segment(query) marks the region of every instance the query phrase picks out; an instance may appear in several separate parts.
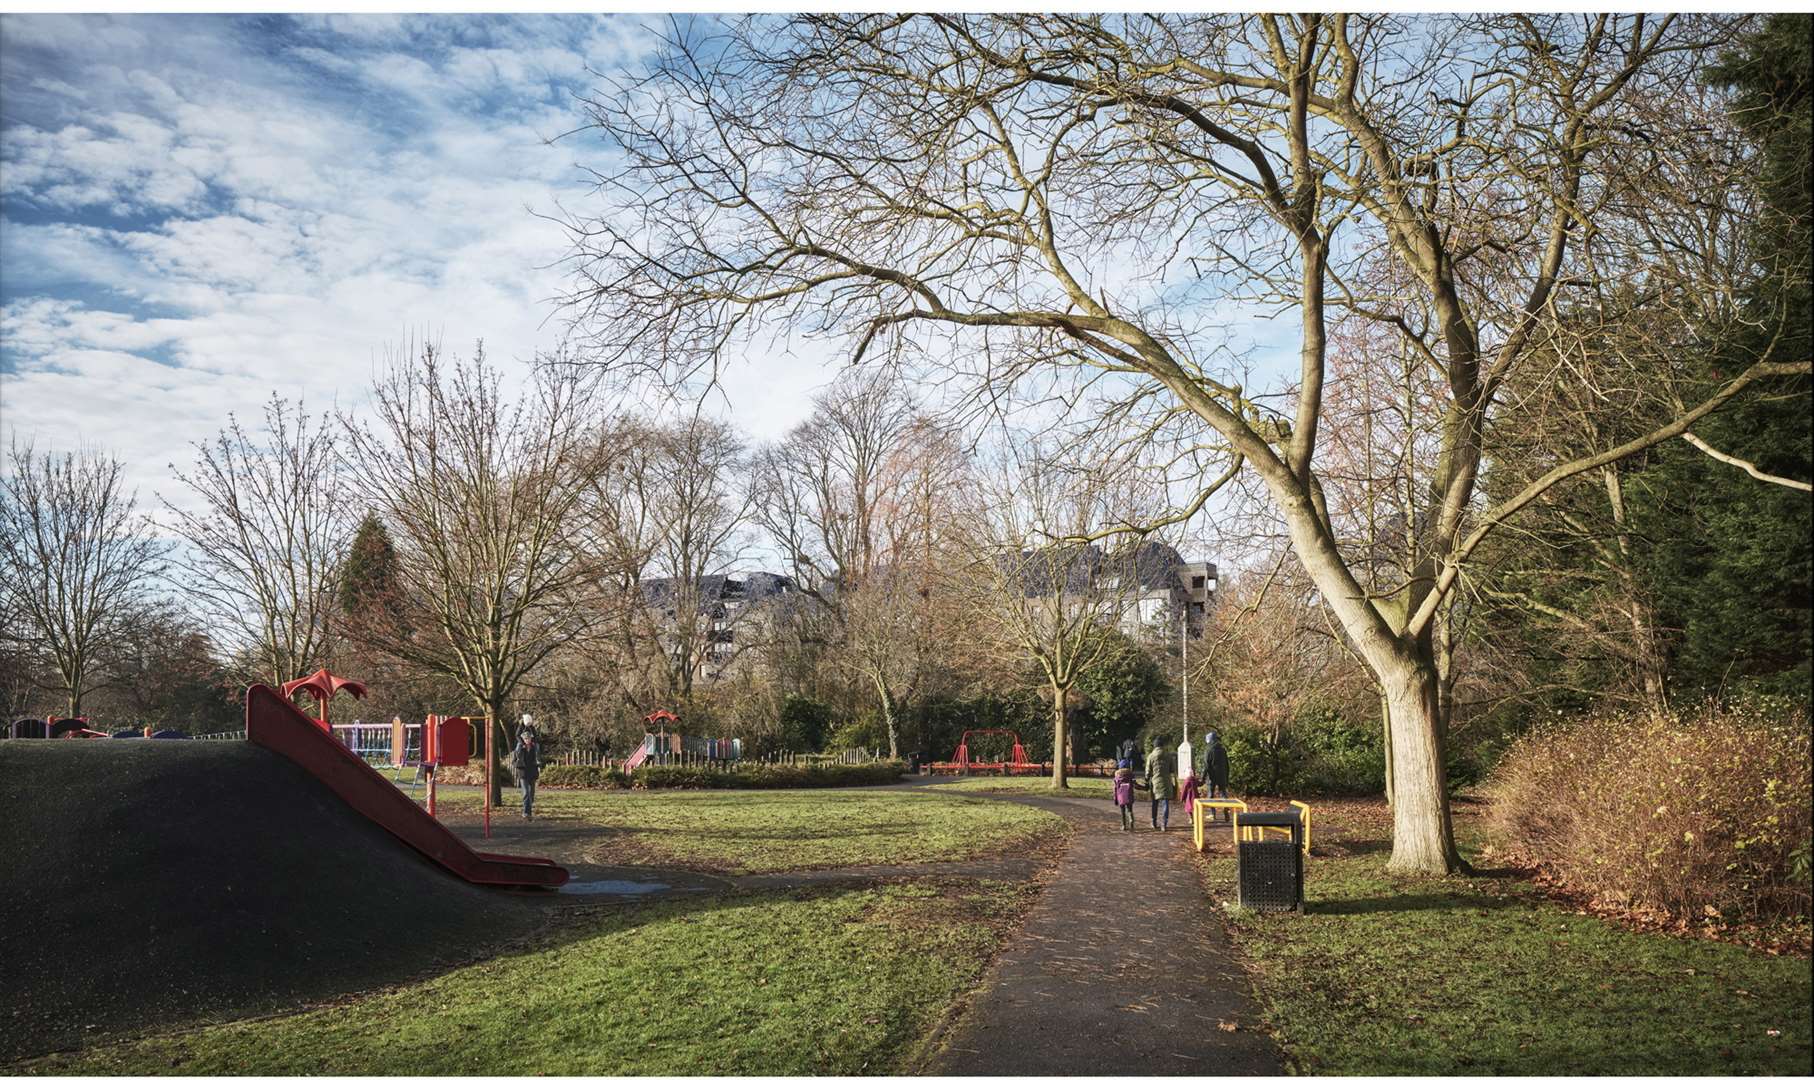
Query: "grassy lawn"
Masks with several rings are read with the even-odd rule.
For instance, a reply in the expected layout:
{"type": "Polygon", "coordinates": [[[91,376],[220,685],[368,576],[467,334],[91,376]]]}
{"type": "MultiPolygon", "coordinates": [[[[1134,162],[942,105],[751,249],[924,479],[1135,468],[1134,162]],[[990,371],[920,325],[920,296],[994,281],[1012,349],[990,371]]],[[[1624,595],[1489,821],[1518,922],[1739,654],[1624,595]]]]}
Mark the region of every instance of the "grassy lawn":
{"type": "MultiPolygon", "coordinates": [[[[1810,1065],[1810,969],[1806,958],[1769,956],[1734,945],[1645,934],[1565,910],[1514,879],[1493,877],[1407,882],[1386,876],[1383,835],[1369,843],[1353,830],[1335,854],[1314,858],[1307,869],[1306,916],[1238,916],[1235,937],[1256,973],[1256,988],[1284,1044],[1305,1072],[1359,1074],[1807,1074],[1810,1065]]],[[[1217,895],[1233,899],[1233,860],[1224,855],[1207,868],[1217,895]]]]}
{"type": "Polygon", "coordinates": [[[957,995],[969,986],[1031,895],[1029,886],[950,882],[943,886],[901,885],[653,903],[592,910],[532,947],[400,989],[302,1013],[241,1022],[12,1064],[21,1074],[642,1074],[885,1074],[902,1069],[957,995]]]}
{"type": "MultiPolygon", "coordinates": [[[[906,791],[828,789],[807,791],[698,791],[610,792],[550,790],[537,793],[537,818],[550,822],[582,822],[601,831],[585,855],[595,862],[676,865],[721,872],[767,873],[812,868],[963,860],[1018,844],[1035,843],[1057,836],[1064,828],[1061,818],[1047,811],[989,800],[953,798],[925,799],[906,791]]],[[[478,789],[443,789],[436,802],[441,812],[477,814],[480,808],[478,789]]]]}
{"type": "MultiPolygon", "coordinates": [[[[1112,797],[1112,781],[1106,778],[1086,777],[1072,777],[1068,779],[1068,788],[1052,789],[1050,777],[971,776],[938,785],[937,791],[968,791],[982,793],[1006,793],[1108,799],[1112,797]]],[[[1137,798],[1145,799],[1145,793],[1137,791],[1137,798]]]]}

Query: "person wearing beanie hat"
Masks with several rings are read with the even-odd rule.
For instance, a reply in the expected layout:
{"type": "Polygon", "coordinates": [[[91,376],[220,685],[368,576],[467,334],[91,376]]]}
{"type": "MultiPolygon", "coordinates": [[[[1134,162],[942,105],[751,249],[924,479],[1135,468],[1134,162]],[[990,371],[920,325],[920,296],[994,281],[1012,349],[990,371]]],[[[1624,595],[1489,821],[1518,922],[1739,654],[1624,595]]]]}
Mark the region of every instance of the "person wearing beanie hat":
{"type": "MultiPolygon", "coordinates": [[[[1228,777],[1229,769],[1226,749],[1220,740],[1218,732],[1211,728],[1204,736],[1205,747],[1202,773],[1207,790],[1205,798],[1228,798],[1228,777]]],[[[1209,820],[1215,820],[1213,813],[1209,820]]],[[[1229,812],[1224,808],[1224,815],[1229,812]]]]}

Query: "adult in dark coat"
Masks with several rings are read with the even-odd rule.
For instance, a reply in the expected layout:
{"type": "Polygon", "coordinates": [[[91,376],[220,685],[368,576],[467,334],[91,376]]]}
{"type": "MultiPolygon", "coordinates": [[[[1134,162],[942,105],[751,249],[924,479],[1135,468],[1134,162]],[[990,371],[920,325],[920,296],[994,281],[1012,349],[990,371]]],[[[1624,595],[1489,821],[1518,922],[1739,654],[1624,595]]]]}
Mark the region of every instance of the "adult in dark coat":
{"type": "MultiPolygon", "coordinates": [[[[1228,780],[1229,766],[1225,747],[1214,729],[1205,734],[1202,766],[1199,770],[1206,785],[1205,798],[1228,798],[1228,780]]],[[[1213,813],[1209,820],[1215,820],[1213,813]]]]}
{"type": "Polygon", "coordinates": [[[508,765],[517,779],[522,796],[522,814],[525,819],[533,818],[533,807],[541,764],[539,743],[535,736],[534,728],[526,723],[520,730],[518,744],[509,756],[508,765]]]}

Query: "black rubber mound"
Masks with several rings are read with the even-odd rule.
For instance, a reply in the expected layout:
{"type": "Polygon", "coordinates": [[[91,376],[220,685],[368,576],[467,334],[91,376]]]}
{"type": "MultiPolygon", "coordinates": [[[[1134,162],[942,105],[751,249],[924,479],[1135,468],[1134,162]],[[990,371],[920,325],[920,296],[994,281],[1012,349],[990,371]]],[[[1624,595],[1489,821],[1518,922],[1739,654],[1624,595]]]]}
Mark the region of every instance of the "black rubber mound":
{"type": "Polygon", "coordinates": [[[0,1009],[0,1061],[14,1060],[139,1030],[246,1015],[414,979],[527,930],[543,906],[528,898],[466,884],[431,863],[347,806],[295,764],[248,743],[141,740],[0,741],[0,965],[7,995],[0,1009]]]}

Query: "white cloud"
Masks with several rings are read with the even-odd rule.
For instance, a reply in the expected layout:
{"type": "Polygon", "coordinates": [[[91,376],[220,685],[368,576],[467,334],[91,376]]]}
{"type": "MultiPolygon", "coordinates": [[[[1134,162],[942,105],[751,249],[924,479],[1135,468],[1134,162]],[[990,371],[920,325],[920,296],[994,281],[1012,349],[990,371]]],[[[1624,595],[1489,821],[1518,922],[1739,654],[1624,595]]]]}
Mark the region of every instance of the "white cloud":
{"type": "MultiPolygon", "coordinates": [[[[106,446],[126,460],[136,483],[177,500],[165,465],[190,459],[189,443],[210,437],[232,412],[252,416],[271,393],[306,398],[311,408],[360,405],[384,350],[415,335],[465,353],[479,337],[503,365],[556,344],[564,324],[548,299],[562,291],[563,230],[531,212],[554,212],[558,200],[585,206],[585,183],[573,165],[605,152],[599,140],[545,141],[583,123],[571,94],[593,88],[587,71],[635,61],[655,40],[653,22],[318,16],[254,43],[253,20],[6,17],[6,87],[36,88],[0,127],[0,266],[8,303],[0,311],[0,427],[31,437],[106,446]]],[[[720,391],[704,404],[760,440],[778,437],[805,415],[812,395],[836,377],[842,357],[826,342],[756,343],[721,372],[720,391]]],[[[1138,269],[1107,267],[1108,282],[1138,269]]]]}
{"type": "MultiPolygon", "coordinates": [[[[187,443],[209,437],[231,413],[250,414],[274,391],[321,406],[362,401],[380,354],[411,335],[437,337],[461,352],[482,336],[496,359],[529,358],[559,337],[546,299],[558,292],[563,233],[530,213],[573,191],[572,151],[545,143],[577,120],[550,93],[552,79],[578,79],[588,59],[565,31],[517,51],[468,42],[445,48],[446,26],[437,21],[329,17],[310,22],[336,36],[268,53],[250,50],[220,20],[47,20],[7,17],[7,67],[40,88],[39,107],[0,128],[3,278],[9,300],[0,312],[0,428],[45,442],[106,446],[127,461],[135,482],[174,497],[165,464],[188,459],[187,443]],[[75,83],[90,97],[79,113],[68,109],[75,83]]],[[[588,43],[609,34],[587,24],[588,43]]]]}

